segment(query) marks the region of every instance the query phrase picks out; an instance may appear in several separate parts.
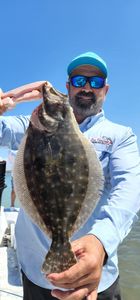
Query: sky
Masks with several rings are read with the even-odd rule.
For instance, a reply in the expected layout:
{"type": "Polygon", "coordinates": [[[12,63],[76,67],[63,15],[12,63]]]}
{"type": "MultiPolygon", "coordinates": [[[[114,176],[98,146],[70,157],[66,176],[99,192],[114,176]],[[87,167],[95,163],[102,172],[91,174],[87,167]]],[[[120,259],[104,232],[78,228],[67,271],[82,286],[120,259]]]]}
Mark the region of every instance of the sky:
{"type": "MultiPolygon", "coordinates": [[[[92,0],[58,0],[0,0],[0,86],[4,92],[30,82],[42,80],[48,80],[58,89],[62,92],[66,93],[65,83],[67,79],[67,66],[74,57],[84,52],[91,51],[95,52],[103,58],[107,62],[109,76],[108,81],[110,88],[104,106],[106,117],[115,122],[131,127],[138,138],[138,142],[140,146],[140,131],[139,127],[140,119],[140,98],[139,94],[140,86],[140,0],[102,0],[98,1],[92,0]]],[[[14,109],[4,114],[9,115],[30,114],[38,104],[38,100],[26,103],[18,104],[14,109]]],[[[0,156],[7,155],[4,149],[0,149],[0,156]]]]}

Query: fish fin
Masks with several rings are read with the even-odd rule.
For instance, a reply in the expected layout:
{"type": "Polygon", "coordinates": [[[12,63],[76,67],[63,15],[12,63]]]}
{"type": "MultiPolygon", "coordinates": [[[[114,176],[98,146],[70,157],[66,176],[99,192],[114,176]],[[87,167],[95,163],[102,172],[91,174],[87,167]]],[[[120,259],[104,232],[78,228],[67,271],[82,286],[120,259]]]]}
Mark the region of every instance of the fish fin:
{"type": "Polygon", "coordinates": [[[45,260],[42,266],[42,272],[48,275],[48,274],[53,273],[59,273],[64,271],[68,269],[72,266],[77,262],[76,258],[71,248],[70,242],[68,242],[63,244],[59,245],[61,244],[52,243],[51,247],[45,258],[45,260]]]}

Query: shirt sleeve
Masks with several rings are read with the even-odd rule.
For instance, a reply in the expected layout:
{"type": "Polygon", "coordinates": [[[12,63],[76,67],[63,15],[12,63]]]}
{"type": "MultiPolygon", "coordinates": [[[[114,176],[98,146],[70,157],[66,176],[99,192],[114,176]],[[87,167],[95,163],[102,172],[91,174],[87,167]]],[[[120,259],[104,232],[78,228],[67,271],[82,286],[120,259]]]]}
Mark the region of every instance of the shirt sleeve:
{"type": "Polygon", "coordinates": [[[27,128],[29,124],[30,116],[4,116],[6,117],[1,116],[0,119],[0,146],[6,146],[13,150],[17,150],[21,141],[21,140],[24,135],[27,128]]]}
{"type": "Polygon", "coordinates": [[[107,199],[104,204],[105,205],[100,205],[100,208],[98,216],[95,220],[89,233],[87,234],[94,234],[102,243],[108,255],[108,256],[112,255],[119,245],[127,235],[131,229],[133,221],[137,219],[137,215],[136,214],[140,208],[140,158],[135,135],[133,134],[131,129],[128,129],[127,132],[125,130],[125,135],[110,156],[109,167],[111,187],[111,190],[107,199]]]}

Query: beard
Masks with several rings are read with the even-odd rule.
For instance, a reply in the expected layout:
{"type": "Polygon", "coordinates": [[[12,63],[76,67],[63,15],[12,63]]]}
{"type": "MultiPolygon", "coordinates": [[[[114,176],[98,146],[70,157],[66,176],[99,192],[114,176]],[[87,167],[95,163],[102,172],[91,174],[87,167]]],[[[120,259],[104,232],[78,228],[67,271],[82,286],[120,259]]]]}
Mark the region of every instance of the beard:
{"type": "Polygon", "coordinates": [[[96,115],[101,109],[103,101],[103,99],[99,98],[98,99],[94,92],[90,92],[81,91],[74,96],[75,97],[70,98],[70,103],[73,109],[74,113],[83,116],[81,117],[86,117],[92,115],[96,115]]]}

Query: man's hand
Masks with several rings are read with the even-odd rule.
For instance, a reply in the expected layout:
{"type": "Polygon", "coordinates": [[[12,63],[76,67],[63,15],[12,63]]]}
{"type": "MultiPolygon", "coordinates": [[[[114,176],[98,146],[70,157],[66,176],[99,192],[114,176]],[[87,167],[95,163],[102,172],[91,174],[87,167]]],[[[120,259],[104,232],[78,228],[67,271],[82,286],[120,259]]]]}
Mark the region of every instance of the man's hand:
{"type": "Polygon", "coordinates": [[[9,97],[14,101],[12,102],[18,103],[26,101],[34,100],[38,100],[38,99],[42,98],[42,87],[45,82],[46,81],[38,81],[36,82],[30,83],[14,89],[7,92],[3,94],[3,97],[9,97]]]}
{"type": "Polygon", "coordinates": [[[72,248],[78,260],[78,262],[68,270],[60,273],[52,273],[47,276],[48,280],[57,287],[68,289],[72,289],[67,291],[63,291],[55,288],[52,292],[53,296],[59,299],[68,300],[74,300],[72,299],[81,300],[85,298],[86,296],[88,300],[97,300],[97,290],[101,276],[102,268],[104,262],[105,256],[105,251],[100,241],[93,235],[87,235],[77,240],[72,243],[72,248]]]}
{"type": "Polygon", "coordinates": [[[15,105],[11,98],[9,97],[5,97],[3,100],[3,96],[4,94],[0,88],[0,115],[1,115],[9,109],[13,108],[15,105]]]}
{"type": "Polygon", "coordinates": [[[28,101],[41,99],[42,97],[42,87],[45,82],[46,81],[37,81],[39,82],[34,82],[17,88],[4,93],[0,88],[0,115],[1,115],[6,111],[15,107],[17,103],[28,101]]]}

